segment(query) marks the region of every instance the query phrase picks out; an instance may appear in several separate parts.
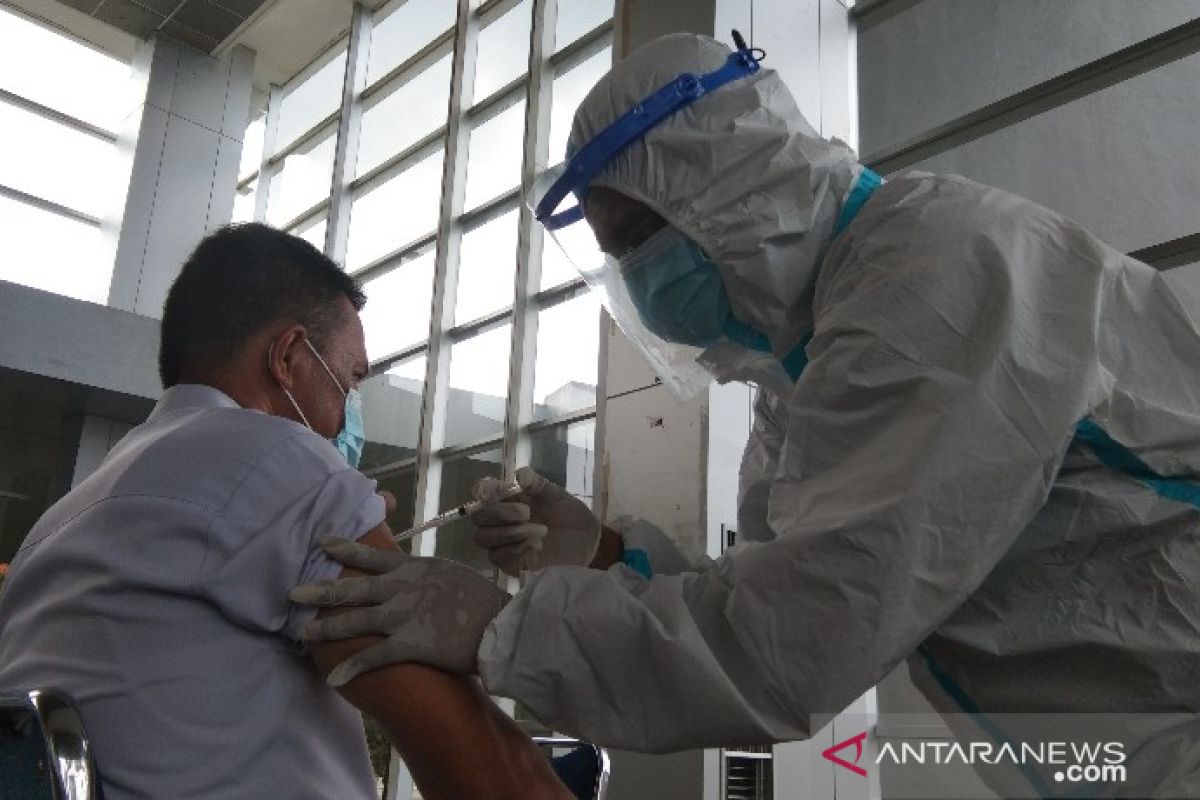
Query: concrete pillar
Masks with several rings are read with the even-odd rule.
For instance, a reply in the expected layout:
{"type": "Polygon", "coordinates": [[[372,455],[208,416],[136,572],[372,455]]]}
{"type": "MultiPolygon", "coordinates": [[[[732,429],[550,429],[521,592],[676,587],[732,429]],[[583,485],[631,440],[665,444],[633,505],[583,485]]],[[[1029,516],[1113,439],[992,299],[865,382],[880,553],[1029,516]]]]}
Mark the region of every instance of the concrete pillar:
{"type": "Polygon", "coordinates": [[[109,305],[159,319],[168,288],[191,249],[207,233],[230,221],[243,136],[248,118],[255,52],[240,46],[220,60],[160,34],[142,45],[133,63],[136,77],[145,84],[144,100],[128,117],[120,140],[129,143],[130,182],[119,234],[109,305]]]}

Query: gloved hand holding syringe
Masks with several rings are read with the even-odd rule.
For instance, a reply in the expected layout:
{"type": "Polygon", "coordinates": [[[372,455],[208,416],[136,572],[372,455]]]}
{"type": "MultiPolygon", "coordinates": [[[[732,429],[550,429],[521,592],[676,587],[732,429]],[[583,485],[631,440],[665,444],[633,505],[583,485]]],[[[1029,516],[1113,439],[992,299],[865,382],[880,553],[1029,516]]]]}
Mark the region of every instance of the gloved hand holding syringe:
{"type": "Polygon", "coordinates": [[[498,502],[512,497],[524,491],[522,486],[514,480],[496,488],[487,499],[473,500],[439,514],[431,519],[404,531],[392,535],[395,542],[403,542],[425,531],[445,525],[467,516],[484,507],[485,504],[498,502]]]}

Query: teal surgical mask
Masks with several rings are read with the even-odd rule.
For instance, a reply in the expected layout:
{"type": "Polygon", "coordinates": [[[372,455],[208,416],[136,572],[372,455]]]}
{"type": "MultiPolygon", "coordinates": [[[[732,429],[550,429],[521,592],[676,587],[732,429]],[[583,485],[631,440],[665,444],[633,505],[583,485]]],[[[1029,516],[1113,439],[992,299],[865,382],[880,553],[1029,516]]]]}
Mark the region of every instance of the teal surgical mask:
{"type": "Polygon", "coordinates": [[[736,319],[733,315],[725,288],[716,265],[696,243],[670,225],[653,235],[631,253],[619,260],[621,273],[630,297],[645,327],[665,341],[703,348],[711,346],[725,338],[751,350],[770,352],[770,345],[765,335],[736,319]]]}
{"type": "MultiPolygon", "coordinates": [[[[307,338],[307,345],[344,397],[344,421],[341,429],[332,442],[351,467],[358,468],[365,442],[365,433],[363,421],[361,396],[357,388],[344,389],[325,361],[307,338]]],[[[284,387],[283,391],[306,426],[313,431],[311,425],[299,407],[290,391],[284,387]]]]}
{"type": "Polygon", "coordinates": [[[306,339],[306,343],[344,397],[344,421],[341,429],[333,441],[334,445],[345,458],[351,467],[357,468],[360,461],[365,441],[361,396],[356,388],[344,389],[310,341],[306,339]]]}

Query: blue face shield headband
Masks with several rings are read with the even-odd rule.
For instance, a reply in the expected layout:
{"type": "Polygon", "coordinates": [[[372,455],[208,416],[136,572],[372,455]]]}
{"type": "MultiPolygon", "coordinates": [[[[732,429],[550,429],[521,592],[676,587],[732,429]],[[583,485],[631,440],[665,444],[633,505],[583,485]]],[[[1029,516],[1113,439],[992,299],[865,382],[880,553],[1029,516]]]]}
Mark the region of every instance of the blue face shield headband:
{"type": "Polygon", "coordinates": [[[683,73],[636,105],[600,132],[569,159],[563,173],[550,187],[535,207],[535,218],[550,230],[558,230],[583,218],[581,203],[587,188],[598,173],[613,157],[643,136],[646,132],[684,107],[728,83],[755,74],[759,69],[759,63],[765,55],[762,51],[748,48],[740,34],[734,30],[733,37],[737,49],[720,69],[701,75],[683,73]],[[575,193],[577,204],[561,212],[554,213],[569,193],[575,193]]]}
{"type": "MultiPolygon", "coordinates": [[[[581,205],[595,179],[612,159],[678,111],[728,83],[757,74],[764,53],[749,49],[735,30],[736,51],[727,56],[721,68],[699,76],[685,72],[649,96],[586,142],[563,164],[547,172],[533,196],[534,214],[608,309],[613,318],[678,398],[690,396],[712,380],[714,362],[701,360],[703,352],[727,342],[758,353],[773,352],[767,335],[735,316],[719,270],[700,245],[678,229],[666,228],[623,255],[609,254],[606,261],[595,240],[571,225],[583,218],[581,205]],[[563,203],[572,192],[577,204],[563,203]]],[[[834,236],[844,229],[881,179],[863,167],[837,221],[834,236]]],[[[795,381],[807,362],[806,339],[784,356],[776,356],[786,374],[795,381]]]]}

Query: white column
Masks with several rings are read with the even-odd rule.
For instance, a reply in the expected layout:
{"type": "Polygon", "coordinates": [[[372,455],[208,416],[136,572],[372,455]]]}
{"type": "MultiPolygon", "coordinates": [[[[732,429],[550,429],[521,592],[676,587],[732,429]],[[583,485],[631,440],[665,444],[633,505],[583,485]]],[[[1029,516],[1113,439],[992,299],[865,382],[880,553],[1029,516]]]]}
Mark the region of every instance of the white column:
{"type": "Polygon", "coordinates": [[[230,220],[243,136],[248,117],[255,52],[240,46],[220,60],[160,34],[143,45],[134,61],[135,73],[146,85],[145,101],[128,116],[121,139],[131,143],[129,187],[120,229],[109,305],[158,319],[169,286],[189,253],[203,236],[230,220]]]}
{"type": "MultiPolygon", "coordinates": [[[[737,467],[750,429],[750,390],[744,386],[713,387],[689,403],[678,404],[616,327],[609,324],[602,359],[602,469],[598,471],[600,511],[608,521],[626,513],[655,522],[691,556],[719,554],[722,527],[736,528],[737,467]]],[[[617,0],[614,52],[619,56],[660,35],[683,31],[704,34],[731,44],[731,29],[737,28],[751,44],[767,50],[765,66],[776,70],[792,91],[802,112],[821,133],[853,142],[856,137],[853,88],[853,37],[845,5],[831,0],[617,0]]],[[[614,753],[614,789],[665,778],[676,786],[672,798],[720,799],[720,750],[680,753],[669,759],[614,753]]],[[[776,749],[774,765],[779,798],[810,796],[833,789],[832,765],[811,742],[776,749]]],[[[833,736],[831,724],[823,738],[833,736]]]]}

